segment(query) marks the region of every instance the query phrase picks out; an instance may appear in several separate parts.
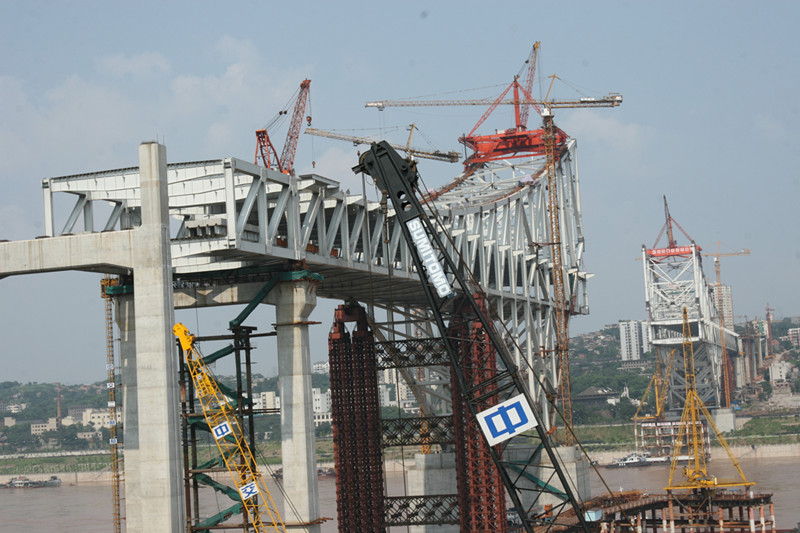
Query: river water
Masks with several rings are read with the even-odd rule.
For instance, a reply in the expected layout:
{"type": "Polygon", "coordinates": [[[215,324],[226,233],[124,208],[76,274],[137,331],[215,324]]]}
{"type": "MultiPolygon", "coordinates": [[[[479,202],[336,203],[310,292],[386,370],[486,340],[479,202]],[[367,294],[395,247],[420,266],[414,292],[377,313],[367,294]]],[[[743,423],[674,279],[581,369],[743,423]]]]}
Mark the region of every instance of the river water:
{"type": "MultiPolygon", "coordinates": [[[[0,532],[17,533],[29,533],[35,531],[58,531],[82,533],[105,533],[113,531],[111,493],[107,484],[70,485],[66,482],[62,487],[34,489],[0,489],[0,532]]],[[[757,459],[747,458],[739,461],[748,480],[756,482],[754,492],[772,492],[778,529],[791,529],[800,522],[800,458],[757,459]]],[[[599,469],[610,490],[640,490],[652,492],[662,492],[668,481],[669,467],[665,465],[626,469],[599,469]]],[[[335,478],[320,478],[319,483],[321,514],[334,519],[325,523],[322,528],[323,533],[336,532],[335,478]]],[[[708,468],[721,480],[735,477],[736,471],[716,459],[708,468]]],[[[216,499],[212,496],[203,503],[209,515],[232,504],[225,496],[216,499]]],[[[387,481],[390,494],[402,494],[403,479],[401,474],[388,474],[387,481]]],[[[598,495],[606,491],[598,476],[592,473],[592,494],[598,495]]],[[[274,484],[268,485],[280,509],[282,506],[280,492],[274,484]]]]}

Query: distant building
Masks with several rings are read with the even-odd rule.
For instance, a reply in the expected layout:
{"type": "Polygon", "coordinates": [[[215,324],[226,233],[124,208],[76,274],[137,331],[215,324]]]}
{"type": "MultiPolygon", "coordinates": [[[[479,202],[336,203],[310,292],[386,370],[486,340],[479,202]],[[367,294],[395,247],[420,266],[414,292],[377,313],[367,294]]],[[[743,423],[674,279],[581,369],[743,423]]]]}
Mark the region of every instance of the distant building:
{"type": "Polygon", "coordinates": [[[619,321],[620,341],[620,352],[622,361],[633,361],[641,359],[642,355],[650,349],[649,327],[646,321],[619,321]]]}
{"type": "Polygon", "coordinates": [[[734,318],[732,303],[732,294],[731,287],[726,285],[719,285],[713,284],[711,287],[715,305],[718,307],[722,307],[717,311],[722,315],[727,329],[733,330],[734,318]]]}
{"type": "Polygon", "coordinates": [[[792,370],[793,364],[787,361],[776,361],[769,365],[769,377],[771,384],[775,385],[784,383],[792,370]]]}
{"type": "Polygon", "coordinates": [[[317,374],[329,374],[330,368],[330,364],[327,360],[322,362],[317,362],[313,364],[312,369],[312,373],[317,374]]]}
{"type": "Polygon", "coordinates": [[[86,427],[93,427],[98,428],[103,427],[108,428],[122,422],[122,410],[116,410],[116,420],[112,420],[108,409],[104,409],[88,408],[82,414],[81,423],[86,427]]]}
{"type": "Polygon", "coordinates": [[[320,424],[325,423],[332,424],[332,412],[325,412],[321,413],[313,413],[315,427],[318,427],[320,424]]]}
{"type": "Polygon", "coordinates": [[[87,405],[78,405],[76,406],[70,406],[67,411],[68,412],[68,416],[72,417],[76,419],[81,419],[84,413],[87,409],[91,409],[91,406],[87,405]]]}
{"type": "Polygon", "coordinates": [[[615,405],[619,402],[620,394],[607,387],[593,387],[588,388],[572,398],[573,403],[583,404],[598,407],[608,405],[615,405]]]}
{"type": "Polygon", "coordinates": [[[265,391],[257,394],[254,397],[254,403],[253,408],[259,410],[280,410],[280,399],[279,394],[274,391],[265,391]]]}
{"type": "Polygon", "coordinates": [[[102,438],[102,433],[97,431],[87,431],[85,432],[78,432],[76,436],[78,437],[76,438],[90,441],[99,440],[102,438]]]}
{"type": "Polygon", "coordinates": [[[30,429],[32,435],[41,435],[47,431],[54,431],[58,429],[57,420],[54,416],[53,418],[49,418],[47,422],[32,422],[30,429]]]}
{"type": "Polygon", "coordinates": [[[323,393],[320,388],[313,388],[312,391],[313,413],[331,413],[331,393],[330,389],[323,393]]]}
{"type": "Polygon", "coordinates": [[[788,336],[789,340],[793,346],[800,346],[800,328],[790,328],[788,331],[788,336]]]}
{"type": "Polygon", "coordinates": [[[26,409],[27,405],[28,404],[22,403],[20,404],[10,404],[6,406],[5,410],[11,413],[16,414],[17,414],[26,409]]]}
{"type": "MultiPolygon", "coordinates": [[[[404,380],[396,369],[385,369],[378,372],[378,384],[395,385],[396,399],[403,408],[410,408],[416,405],[416,401],[411,388],[404,380]]],[[[392,405],[398,405],[396,402],[392,405]]]]}
{"type": "Polygon", "coordinates": [[[380,407],[386,407],[397,406],[396,393],[396,386],[392,384],[378,384],[379,403],[380,407]]]}

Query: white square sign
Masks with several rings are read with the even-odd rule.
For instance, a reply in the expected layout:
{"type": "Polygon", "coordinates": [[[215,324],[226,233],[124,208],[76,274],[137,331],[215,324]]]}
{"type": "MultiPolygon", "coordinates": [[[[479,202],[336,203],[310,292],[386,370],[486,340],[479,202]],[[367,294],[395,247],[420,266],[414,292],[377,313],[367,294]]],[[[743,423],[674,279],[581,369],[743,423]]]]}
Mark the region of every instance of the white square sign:
{"type": "Polygon", "coordinates": [[[479,426],[491,447],[536,426],[537,422],[524,394],[519,395],[487,409],[477,414],[479,426]]]}

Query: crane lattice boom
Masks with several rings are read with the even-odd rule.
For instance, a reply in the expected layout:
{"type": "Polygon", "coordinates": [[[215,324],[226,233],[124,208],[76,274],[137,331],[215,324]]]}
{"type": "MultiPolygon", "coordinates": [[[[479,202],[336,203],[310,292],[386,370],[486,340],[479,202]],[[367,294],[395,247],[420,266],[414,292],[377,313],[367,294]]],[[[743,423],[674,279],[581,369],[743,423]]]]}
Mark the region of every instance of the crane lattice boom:
{"type": "Polygon", "coordinates": [[[382,110],[387,107],[413,107],[436,106],[479,106],[504,105],[533,105],[551,109],[568,108],[613,107],[621,105],[623,98],[621,94],[611,93],[606,96],[598,98],[583,98],[576,100],[565,100],[561,101],[549,100],[540,100],[531,98],[509,99],[502,100],[498,102],[493,98],[475,99],[435,100],[383,100],[366,102],[365,107],[372,107],[382,110]]]}
{"type": "MultiPolygon", "coordinates": [[[[294,161],[302,120],[307,103],[310,86],[310,80],[306,79],[302,81],[294,107],[288,132],[280,158],[266,128],[256,131],[257,142],[254,163],[258,164],[260,159],[263,166],[271,169],[274,164],[282,173],[294,175],[294,161]]],[[[308,116],[305,121],[310,125],[312,117],[308,116]]],[[[286,114],[286,111],[281,111],[279,115],[286,114]]]]}
{"type": "MultiPolygon", "coordinates": [[[[400,145],[390,144],[393,148],[407,153],[416,157],[449,162],[458,162],[460,158],[459,152],[453,151],[448,152],[432,151],[427,151],[400,145]]],[[[361,137],[351,136],[313,128],[308,128],[303,132],[307,134],[351,142],[355,145],[370,145],[376,141],[365,137],[361,137]]]]}
{"type": "Polygon", "coordinates": [[[178,339],[185,356],[185,361],[194,384],[195,390],[207,424],[211,430],[220,453],[238,491],[256,532],[275,531],[285,532],[285,527],[269,491],[263,481],[252,453],[237,419],[233,414],[230,402],[222,393],[216,381],[211,375],[194,342],[195,338],[183,324],[178,323],[173,326],[173,332],[178,339]]]}

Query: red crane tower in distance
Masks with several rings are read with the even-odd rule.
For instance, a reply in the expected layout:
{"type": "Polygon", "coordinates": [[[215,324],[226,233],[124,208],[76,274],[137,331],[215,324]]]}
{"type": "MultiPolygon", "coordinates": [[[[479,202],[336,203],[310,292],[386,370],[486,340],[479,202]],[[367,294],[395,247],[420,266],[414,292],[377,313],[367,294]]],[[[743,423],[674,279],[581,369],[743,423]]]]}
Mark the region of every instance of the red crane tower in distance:
{"type": "MultiPolygon", "coordinates": [[[[280,158],[278,158],[277,151],[269,135],[268,130],[281,116],[287,114],[288,110],[282,110],[266,127],[255,132],[257,140],[254,163],[258,164],[259,160],[264,167],[271,168],[276,165],[278,170],[285,174],[294,175],[294,160],[303,116],[305,112],[310,86],[310,80],[306,79],[301,82],[299,91],[294,102],[294,107],[289,128],[280,158]]],[[[311,125],[311,116],[306,116],[307,125],[311,125]]]]}

